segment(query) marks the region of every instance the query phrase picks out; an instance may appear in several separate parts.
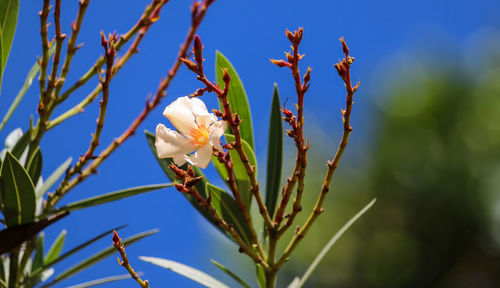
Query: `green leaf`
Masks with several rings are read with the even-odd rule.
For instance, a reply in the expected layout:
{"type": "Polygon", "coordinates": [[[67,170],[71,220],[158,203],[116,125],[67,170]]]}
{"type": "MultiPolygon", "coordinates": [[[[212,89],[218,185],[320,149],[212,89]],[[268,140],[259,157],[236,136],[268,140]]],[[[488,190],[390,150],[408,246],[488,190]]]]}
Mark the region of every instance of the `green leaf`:
{"type": "Polygon", "coordinates": [[[256,270],[257,282],[260,288],[266,288],[266,282],[265,271],[263,267],[259,264],[256,264],[256,270]]]}
{"type": "Polygon", "coordinates": [[[12,149],[11,152],[14,157],[16,157],[16,159],[20,159],[24,152],[27,148],[30,142],[31,132],[31,130],[27,130],[16,143],[12,149]]]}
{"type": "Polygon", "coordinates": [[[62,164],[49,176],[40,189],[36,191],[36,195],[38,199],[39,198],[43,196],[59,179],[65,172],[69,167],[71,164],[72,158],[70,157],[62,164]]]}
{"type": "MultiPolygon", "coordinates": [[[[251,199],[252,195],[250,191],[250,181],[244,164],[241,160],[237,151],[233,149],[230,152],[231,159],[233,163],[233,168],[235,175],[236,183],[242,199],[245,204],[248,209],[251,204],[251,199]]],[[[250,164],[255,167],[255,175],[257,178],[257,164],[255,155],[253,150],[249,144],[244,140],[242,138],[242,143],[243,149],[248,158],[250,164]]],[[[217,158],[213,156],[212,158],[212,162],[217,171],[221,177],[224,181],[228,178],[228,174],[226,169],[223,164],[219,162],[217,158]]],[[[234,136],[230,134],[225,134],[226,138],[228,142],[234,142],[234,136]]]]}
{"type": "MultiPolygon", "coordinates": [[[[63,280],[73,276],[78,273],[102,260],[111,255],[116,251],[114,246],[111,246],[93,255],[71,267],[67,269],[61,273],[55,276],[53,281],[41,287],[49,287],[63,280]]],[[[123,244],[127,246],[144,238],[152,235],[158,232],[157,228],[133,236],[122,241],[123,244]]]]}
{"type": "Polygon", "coordinates": [[[51,246],[45,258],[44,259],[44,264],[50,263],[57,259],[61,252],[65,241],[66,233],[67,233],[65,229],[60,232],[60,233],[51,246]]]}
{"type": "MultiPolygon", "coordinates": [[[[117,281],[131,278],[131,274],[122,274],[124,275],[119,275],[106,277],[86,282],[75,285],[70,286],[67,288],[84,288],[97,286],[108,283],[117,281]]],[[[141,273],[137,273],[138,276],[141,276],[141,273]]]]}
{"type": "Polygon", "coordinates": [[[373,199],[344,225],[341,228],[329,241],[316,257],[308,268],[304,274],[300,279],[300,283],[295,287],[302,287],[317,266],[331,248],[337,241],[350,227],[353,224],[366,212],[371,208],[376,201],[376,199],[373,199]]]}
{"type": "Polygon", "coordinates": [[[1,55],[2,61],[2,68],[1,66],[2,73],[5,69],[6,63],[9,55],[13,40],[16,28],[17,22],[18,13],[19,5],[19,0],[2,0],[0,3],[0,26],[2,37],[2,51],[1,55]]]}
{"type": "Polygon", "coordinates": [[[70,213],[66,212],[38,220],[40,221],[13,226],[6,229],[0,230],[0,255],[4,253],[8,252],[15,248],[20,246],[24,242],[31,239],[35,236],[41,231],[48,226],[54,223],[70,213]]]}
{"type": "Polygon", "coordinates": [[[4,214],[7,227],[28,223],[33,221],[35,215],[36,205],[36,199],[33,184],[27,172],[13,155],[9,152],[7,152],[0,172],[1,182],[1,200],[4,206],[4,214]]]}
{"type": "Polygon", "coordinates": [[[45,233],[41,232],[38,237],[37,242],[33,264],[31,268],[32,272],[43,266],[44,262],[44,239],[45,233]]]}
{"type": "Polygon", "coordinates": [[[245,282],[237,275],[226,267],[221,264],[218,262],[212,259],[211,262],[223,271],[241,285],[242,287],[247,288],[251,288],[250,285],[249,285],[245,282]]]}
{"type": "MultiPolygon", "coordinates": [[[[254,149],[254,140],[252,122],[250,110],[246,93],[239,76],[233,66],[225,56],[220,52],[216,50],[216,78],[217,82],[222,89],[226,86],[223,80],[223,68],[227,68],[231,79],[229,88],[228,99],[232,114],[233,113],[237,113],[242,121],[239,127],[242,138],[249,144],[252,149],[254,149]]],[[[222,110],[222,103],[221,108],[222,110]]]]}
{"type": "MultiPolygon", "coordinates": [[[[242,238],[247,244],[251,244],[251,234],[248,226],[242,213],[240,208],[235,199],[226,192],[220,188],[211,184],[207,183],[207,188],[212,198],[212,204],[214,208],[217,212],[227,223],[231,224],[242,238]]],[[[229,235],[230,239],[232,237],[229,235]]]]}
{"type": "Polygon", "coordinates": [[[54,265],[62,261],[68,257],[85,248],[91,244],[97,241],[110,234],[115,230],[118,230],[123,228],[127,225],[121,225],[123,226],[116,227],[107,231],[104,232],[85,242],[79,245],[64,253],[55,259],[51,262],[47,262],[37,269],[33,269],[32,273],[30,274],[29,279],[35,278],[44,271],[54,265]]]}
{"type": "MultiPolygon", "coordinates": [[[[38,74],[41,69],[37,61],[31,68],[26,77],[24,83],[13,102],[11,104],[0,125],[0,131],[1,131],[21,101],[24,97],[29,88],[30,88],[33,81],[37,74],[38,74]]],[[[53,54],[56,45],[52,45],[49,51],[49,56],[53,54]]],[[[0,75],[1,78],[1,72],[0,75]]],[[[0,82],[1,84],[1,79],[0,82]]]]}
{"type": "Polygon", "coordinates": [[[72,211],[94,206],[114,201],[133,196],[152,191],[173,186],[172,182],[165,184],[160,184],[140,186],[126,189],[105,194],[100,195],[93,197],[77,201],[56,209],[49,213],[56,213],[62,211],[72,211]]]}
{"type": "Polygon", "coordinates": [[[283,155],[283,125],[281,113],[281,107],[277,83],[275,83],[274,86],[273,98],[271,108],[269,136],[268,157],[267,161],[266,196],[265,203],[269,214],[273,217],[275,210],[281,184],[282,161],[283,155]]]}
{"type": "Polygon", "coordinates": [[[42,167],[43,163],[43,159],[41,151],[39,147],[37,147],[37,148],[29,160],[27,166],[28,173],[33,183],[36,185],[41,174],[42,167]]]}
{"type": "Polygon", "coordinates": [[[205,286],[211,288],[230,288],[228,286],[218,280],[207,274],[203,272],[189,266],[173,261],[161,258],[140,256],[139,258],[144,261],[158,266],[172,271],[192,280],[205,286]]]}

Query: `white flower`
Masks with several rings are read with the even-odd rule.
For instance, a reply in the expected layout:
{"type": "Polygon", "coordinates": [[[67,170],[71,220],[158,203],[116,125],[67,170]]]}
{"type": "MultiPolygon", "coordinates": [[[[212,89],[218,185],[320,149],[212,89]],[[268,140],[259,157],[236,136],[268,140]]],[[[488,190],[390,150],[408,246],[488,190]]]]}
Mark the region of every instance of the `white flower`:
{"type": "Polygon", "coordinates": [[[225,121],[218,120],[214,113],[209,113],[203,101],[197,98],[189,98],[188,96],[179,98],[165,108],[163,115],[170,120],[173,125],[180,133],[166,127],[162,124],[158,124],[156,128],[156,139],[155,144],[159,158],[173,158],[174,163],[180,166],[187,162],[201,168],[206,168],[210,161],[213,147],[222,152],[222,148],[218,139],[225,133],[226,125],[225,121]]]}

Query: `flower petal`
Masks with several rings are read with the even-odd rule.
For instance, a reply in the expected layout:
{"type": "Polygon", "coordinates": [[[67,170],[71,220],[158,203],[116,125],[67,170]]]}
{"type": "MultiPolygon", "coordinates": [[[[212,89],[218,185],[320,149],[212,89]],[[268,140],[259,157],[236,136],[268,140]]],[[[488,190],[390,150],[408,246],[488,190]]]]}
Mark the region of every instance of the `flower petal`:
{"type": "Polygon", "coordinates": [[[210,162],[212,154],[212,145],[208,144],[199,148],[193,155],[187,156],[186,155],[186,160],[191,164],[198,167],[205,169],[208,165],[210,162]]]}
{"type": "Polygon", "coordinates": [[[196,115],[195,120],[197,125],[199,126],[208,127],[217,121],[217,117],[212,113],[208,113],[210,114],[202,115],[196,115]]]}
{"type": "Polygon", "coordinates": [[[159,158],[169,158],[193,152],[197,148],[195,145],[191,144],[191,140],[183,136],[177,132],[165,127],[163,124],[158,124],[156,130],[156,137],[155,144],[159,158]]]}
{"type": "Polygon", "coordinates": [[[177,166],[181,166],[185,164],[187,161],[186,157],[188,157],[187,155],[183,154],[178,154],[180,155],[176,155],[172,157],[174,162],[177,166]]]}
{"type": "Polygon", "coordinates": [[[166,107],[163,113],[164,116],[169,119],[176,129],[180,131],[184,135],[188,136],[191,130],[196,128],[195,117],[193,113],[192,105],[192,101],[193,100],[186,96],[179,98],[166,107]]]}
{"type": "Polygon", "coordinates": [[[215,148],[221,152],[223,152],[222,148],[220,144],[220,138],[224,133],[226,130],[226,126],[227,126],[225,121],[217,121],[217,122],[210,126],[209,133],[209,143],[215,147],[215,148]]]}

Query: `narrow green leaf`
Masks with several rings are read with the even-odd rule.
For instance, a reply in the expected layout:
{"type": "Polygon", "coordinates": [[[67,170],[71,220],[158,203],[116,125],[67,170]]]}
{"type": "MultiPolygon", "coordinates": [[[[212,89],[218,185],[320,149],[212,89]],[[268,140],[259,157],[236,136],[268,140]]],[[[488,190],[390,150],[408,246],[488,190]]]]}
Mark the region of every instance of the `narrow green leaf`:
{"type": "Polygon", "coordinates": [[[256,270],[257,282],[260,288],[265,288],[267,287],[266,284],[265,270],[264,269],[260,264],[256,264],[256,270]]]}
{"type": "Polygon", "coordinates": [[[139,258],[144,261],[158,266],[172,271],[192,280],[207,287],[212,288],[230,288],[228,286],[218,280],[207,274],[203,272],[189,266],[173,261],[161,258],[140,256],[139,258]]]}
{"type": "Polygon", "coordinates": [[[56,213],[62,211],[72,211],[77,210],[110,202],[152,191],[173,186],[172,182],[165,184],[160,184],[140,186],[126,189],[105,194],[100,195],[93,197],[77,201],[56,209],[49,213],[56,213]]]}
{"type": "Polygon", "coordinates": [[[300,279],[300,284],[296,287],[302,287],[317,266],[331,248],[337,241],[350,227],[353,224],[366,212],[371,208],[376,201],[375,197],[373,200],[372,200],[354,216],[345,224],[341,228],[329,241],[316,257],[304,274],[300,279]]]}
{"type": "Polygon", "coordinates": [[[1,55],[2,59],[2,71],[6,70],[5,69],[6,63],[9,55],[13,40],[16,28],[17,22],[18,13],[19,5],[19,0],[2,0],[0,3],[0,26],[2,37],[2,51],[1,55]]]}
{"type": "MultiPolygon", "coordinates": [[[[67,288],[84,288],[97,286],[108,283],[117,281],[131,278],[131,274],[122,274],[124,275],[119,275],[106,277],[86,282],[75,285],[70,286],[67,288]]],[[[141,276],[141,273],[137,273],[138,276],[141,276]]]]}
{"type": "Polygon", "coordinates": [[[40,189],[36,191],[36,195],[38,199],[39,198],[43,196],[59,179],[65,172],[71,164],[72,158],[70,157],[62,164],[49,176],[40,189]]]}
{"type": "Polygon", "coordinates": [[[85,248],[91,244],[97,241],[110,234],[115,230],[118,230],[123,228],[127,225],[121,225],[123,226],[116,227],[107,231],[104,232],[85,242],[79,245],[64,253],[55,259],[51,262],[48,262],[44,264],[40,268],[36,269],[32,272],[27,280],[35,278],[44,271],[54,265],[62,261],[68,257],[85,248]]]}
{"type": "Polygon", "coordinates": [[[53,243],[50,248],[45,258],[44,259],[44,264],[50,263],[57,259],[61,252],[65,241],[66,233],[67,233],[65,229],[63,229],[53,243]]]}
{"type": "Polygon", "coordinates": [[[43,159],[41,151],[39,147],[38,146],[36,150],[33,154],[29,160],[27,166],[28,173],[33,183],[36,185],[41,174],[42,167],[43,163],[43,159]]]}
{"type": "MultiPolygon", "coordinates": [[[[24,97],[29,88],[30,88],[33,81],[37,74],[39,73],[40,69],[38,62],[35,63],[31,68],[26,77],[24,83],[13,102],[11,104],[0,125],[0,131],[1,131],[10,118],[13,113],[21,101],[24,97]]],[[[56,45],[52,45],[49,51],[49,56],[53,54],[56,45]]]]}
{"type": "Polygon", "coordinates": [[[16,143],[12,149],[11,152],[14,157],[16,157],[16,159],[21,159],[21,157],[24,152],[27,148],[30,142],[31,130],[27,130],[16,143]]]}
{"type": "Polygon", "coordinates": [[[36,249],[35,254],[32,267],[31,268],[31,272],[35,271],[39,268],[44,264],[44,237],[45,235],[42,231],[38,236],[36,249]]]}
{"type": "Polygon", "coordinates": [[[36,199],[33,184],[27,172],[13,155],[7,151],[0,174],[1,180],[1,199],[4,206],[4,214],[7,227],[28,223],[33,221],[35,215],[36,205],[36,199]]]}
{"type": "MultiPolygon", "coordinates": [[[[253,129],[251,115],[247,97],[244,87],[236,71],[233,66],[225,56],[221,52],[217,51],[216,54],[216,78],[217,82],[222,89],[226,86],[223,80],[223,68],[227,68],[231,78],[228,96],[229,105],[232,113],[237,113],[242,121],[240,125],[240,130],[242,138],[249,144],[252,149],[254,149],[254,142],[253,129]]],[[[228,128],[229,133],[231,133],[228,128]]]]}
{"type": "Polygon", "coordinates": [[[273,98],[271,108],[269,136],[268,157],[267,161],[266,196],[265,203],[269,214],[273,217],[275,210],[281,184],[282,161],[283,155],[283,125],[281,113],[281,107],[277,83],[275,83],[274,86],[273,98]]]}
{"type": "Polygon", "coordinates": [[[50,225],[61,219],[69,214],[68,212],[65,212],[42,219],[36,222],[32,222],[24,224],[13,226],[6,229],[0,230],[0,254],[8,252],[15,248],[20,246],[24,242],[30,239],[36,235],[45,228],[50,225]]]}
{"type": "MultiPolygon", "coordinates": [[[[61,273],[55,276],[53,281],[41,287],[49,287],[80,272],[85,269],[93,265],[111,255],[115,252],[115,246],[111,246],[93,255],[71,267],[67,269],[61,273]]],[[[122,241],[123,244],[127,246],[146,237],[150,236],[158,232],[157,228],[133,236],[122,241]]]]}
{"type": "Polygon", "coordinates": [[[226,273],[226,274],[232,278],[242,286],[242,287],[247,288],[251,288],[250,285],[249,285],[245,282],[237,275],[229,269],[223,265],[216,261],[212,259],[211,262],[215,265],[220,269],[226,273]]]}
{"type": "Polygon", "coordinates": [[[251,244],[251,234],[248,226],[242,213],[240,208],[235,199],[226,192],[220,188],[211,184],[207,183],[207,188],[212,198],[212,205],[218,213],[223,219],[234,227],[238,233],[247,244],[251,244]]]}
{"type": "MultiPolygon", "coordinates": [[[[233,163],[233,168],[235,175],[236,183],[242,199],[245,204],[247,208],[251,206],[251,199],[252,195],[250,191],[250,181],[244,164],[241,160],[237,151],[233,149],[230,152],[231,159],[233,163]]],[[[248,156],[249,163],[255,167],[255,173],[257,178],[257,163],[255,155],[253,150],[249,144],[244,140],[242,138],[242,145],[246,155],[248,156]]],[[[221,177],[225,181],[228,177],[228,173],[223,164],[220,163],[216,157],[212,157],[212,162],[217,171],[221,177]]],[[[234,136],[230,134],[224,134],[228,142],[234,142],[234,136]]]]}

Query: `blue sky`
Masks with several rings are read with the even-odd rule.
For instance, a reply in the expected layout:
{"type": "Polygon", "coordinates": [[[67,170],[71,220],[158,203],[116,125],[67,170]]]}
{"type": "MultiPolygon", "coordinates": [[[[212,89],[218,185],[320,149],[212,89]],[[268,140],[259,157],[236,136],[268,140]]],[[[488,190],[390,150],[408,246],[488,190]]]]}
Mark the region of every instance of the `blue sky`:
{"type": "MultiPolygon", "coordinates": [[[[355,142],[372,133],[368,114],[373,101],[362,101],[381,89],[381,84],[377,82],[393,55],[400,53],[411,53],[420,49],[432,53],[444,47],[459,54],[464,52],[471,38],[484,29],[499,30],[500,3],[494,0],[462,1],[341,1],[319,0],[315,1],[279,0],[264,1],[216,0],[199,30],[205,49],[207,75],[213,78],[215,50],[220,50],[231,60],[245,85],[252,111],[256,140],[256,151],[261,167],[265,166],[268,119],[273,83],[278,83],[283,101],[289,96],[292,102],[295,98],[290,73],[269,63],[269,58],[280,58],[289,45],[283,31],[304,27],[302,71],[309,65],[313,68],[311,86],[306,99],[306,116],[313,125],[319,125],[324,132],[338,135],[340,124],[338,113],[344,101],[343,87],[332,66],[341,56],[338,38],[344,35],[356,60],[353,70],[353,79],[362,81],[354,113],[354,123],[360,125],[351,141],[355,142]]],[[[139,261],[136,257],[142,255],[162,257],[182,262],[219,276],[217,269],[208,261],[213,258],[225,264],[232,261],[212,245],[214,241],[228,242],[216,234],[176,190],[166,189],[126,200],[77,212],[46,230],[46,240],[53,240],[62,228],[68,229],[66,249],[114,226],[129,224],[120,234],[124,237],[144,230],[159,228],[158,234],[128,248],[128,253],[137,269],[145,272],[153,287],[197,287],[192,282],[174,274],[139,261]]],[[[103,146],[123,131],[142,109],[145,97],[154,91],[172,64],[189,25],[189,6],[193,1],[171,0],[140,46],[140,53],[132,58],[112,82],[108,116],[101,141],[103,146]]],[[[157,123],[167,121],[161,114],[163,107],[178,97],[191,93],[200,87],[192,73],[183,68],[175,79],[162,104],[140,127],[137,134],[128,141],[101,166],[98,174],[76,188],[63,200],[61,204],[132,186],[166,182],[165,177],[150,152],[142,133],[143,129],[154,130],[157,123]]],[[[75,56],[68,81],[72,83],[82,75],[102,52],[99,31],[124,33],[136,22],[148,1],[98,1],[92,0],[78,41],[85,44],[75,56]]],[[[21,1],[20,14],[14,44],[3,81],[0,110],[2,115],[21,86],[27,72],[41,51],[38,12],[41,6],[40,1],[21,1]]],[[[75,159],[87,148],[97,115],[97,104],[46,134],[41,146],[44,156],[44,178],[70,155],[75,159]]],[[[39,89],[35,83],[0,136],[4,138],[7,132],[17,127],[27,128],[29,115],[35,115],[39,89]]],[[[113,257],[57,286],[62,287],[96,278],[125,273],[113,257]]],[[[69,25],[76,15],[77,1],[63,1],[63,32],[70,34],[69,25]]],[[[95,78],[90,84],[73,95],[68,102],[54,113],[58,115],[82,99],[97,84],[95,78]]],[[[72,263],[110,244],[111,240],[107,238],[66,262],[72,263]]],[[[215,96],[205,96],[209,108],[216,108],[215,96]]],[[[108,287],[136,287],[131,280],[108,287]]],[[[64,265],[58,265],[56,271],[64,270],[64,265]]],[[[208,175],[215,176],[209,169],[208,175]]]]}

